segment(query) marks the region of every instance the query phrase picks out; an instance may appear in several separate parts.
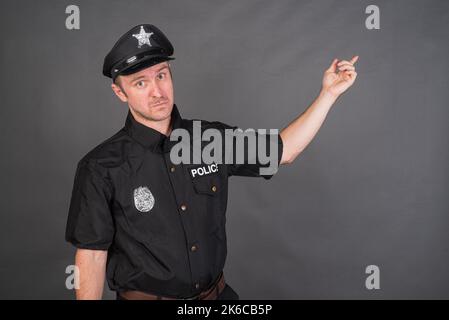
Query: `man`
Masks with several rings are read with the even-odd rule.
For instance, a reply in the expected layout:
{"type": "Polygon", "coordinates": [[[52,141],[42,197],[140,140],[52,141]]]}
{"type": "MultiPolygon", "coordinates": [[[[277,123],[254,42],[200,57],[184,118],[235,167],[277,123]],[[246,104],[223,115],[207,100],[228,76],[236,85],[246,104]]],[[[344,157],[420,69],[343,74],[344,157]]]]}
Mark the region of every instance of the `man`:
{"type": "MultiPolygon", "coordinates": [[[[175,102],[169,61],[173,59],[173,47],[165,35],[153,25],[143,24],[132,28],[120,38],[105,58],[102,74],[113,79],[112,89],[119,99],[128,104],[129,109],[124,128],[92,150],[78,162],[66,231],[66,239],[77,247],[76,264],[79,269],[80,285],[76,292],[77,299],[101,299],[106,275],[111,289],[117,292],[117,299],[239,299],[238,295],[224,280],[223,270],[227,251],[225,230],[228,177],[234,175],[270,178],[272,174],[262,175],[260,170],[266,166],[259,158],[251,162],[247,154],[239,164],[235,161],[215,163],[175,163],[172,152],[177,140],[172,139],[175,131],[182,130],[193,133],[195,121],[182,119],[175,102]]],[[[276,165],[292,163],[314,137],[337,98],[353,84],[357,76],[354,65],[359,56],[355,56],[349,61],[335,59],[324,73],[321,92],[310,107],[277,135],[273,143],[272,135],[256,134],[256,140],[267,146],[266,151],[276,155],[276,165]]],[[[226,136],[227,129],[236,129],[219,122],[201,121],[201,133],[211,128],[226,136]]],[[[196,143],[189,140],[188,145],[196,143]]]]}

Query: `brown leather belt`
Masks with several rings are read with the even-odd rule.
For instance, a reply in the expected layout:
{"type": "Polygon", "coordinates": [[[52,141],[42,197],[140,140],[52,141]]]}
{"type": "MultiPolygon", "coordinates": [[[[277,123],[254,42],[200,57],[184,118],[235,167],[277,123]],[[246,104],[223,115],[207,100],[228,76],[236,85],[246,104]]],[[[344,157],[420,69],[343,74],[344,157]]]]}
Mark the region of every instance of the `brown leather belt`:
{"type": "Polygon", "coordinates": [[[125,291],[119,293],[120,297],[125,300],[216,300],[217,298],[226,286],[224,276],[222,272],[217,282],[208,289],[195,296],[187,298],[176,298],[150,294],[145,292],[139,291],[125,291]]]}

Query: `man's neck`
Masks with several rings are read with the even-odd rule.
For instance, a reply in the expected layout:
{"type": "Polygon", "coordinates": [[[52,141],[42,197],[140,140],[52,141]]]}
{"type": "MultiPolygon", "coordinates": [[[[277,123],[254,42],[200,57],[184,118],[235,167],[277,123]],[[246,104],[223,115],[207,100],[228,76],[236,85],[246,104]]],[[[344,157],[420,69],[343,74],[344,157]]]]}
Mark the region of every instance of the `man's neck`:
{"type": "Polygon", "coordinates": [[[172,129],[170,123],[171,125],[171,115],[166,119],[158,121],[155,121],[149,120],[134,112],[130,109],[131,112],[135,120],[141,124],[157,131],[166,136],[170,135],[172,129]]]}

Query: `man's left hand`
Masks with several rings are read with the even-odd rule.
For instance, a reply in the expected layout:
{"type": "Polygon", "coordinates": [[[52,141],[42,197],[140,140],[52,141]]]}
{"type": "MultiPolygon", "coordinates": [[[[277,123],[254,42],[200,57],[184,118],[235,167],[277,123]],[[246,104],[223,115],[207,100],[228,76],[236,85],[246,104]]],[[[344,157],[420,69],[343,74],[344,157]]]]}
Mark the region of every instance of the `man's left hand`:
{"type": "Polygon", "coordinates": [[[331,65],[325,72],[323,77],[322,88],[323,91],[328,93],[335,97],[339,96],[352,86],[357,76],[354,64],[358,61],[359,56],[354,56],[350,61],[334,59],[331,65]]]}

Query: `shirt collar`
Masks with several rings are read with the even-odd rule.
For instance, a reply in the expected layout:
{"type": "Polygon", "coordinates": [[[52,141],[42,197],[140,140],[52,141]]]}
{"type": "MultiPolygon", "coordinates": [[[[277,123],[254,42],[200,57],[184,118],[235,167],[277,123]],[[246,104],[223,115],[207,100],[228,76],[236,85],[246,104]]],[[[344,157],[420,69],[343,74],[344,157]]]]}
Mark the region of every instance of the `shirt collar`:
{"type": "MultiPolygon", "coordinates": [[[[170,151],[170,145],[171,145],[169,137],[166,136],[158,131],[154,129],[144,125],[136,121],[130,111],[129,111],[126,119],[124,128],[128,135],[139,143],[145,147],[150,149],[154,152],[158,152],[161,153],[170,151]]],[[[182,119],[176,105],[174,103],[173,108],[171,115],[171,123],[172,131],[175,129],[180,128],[182,123],[182,119]]]]}

